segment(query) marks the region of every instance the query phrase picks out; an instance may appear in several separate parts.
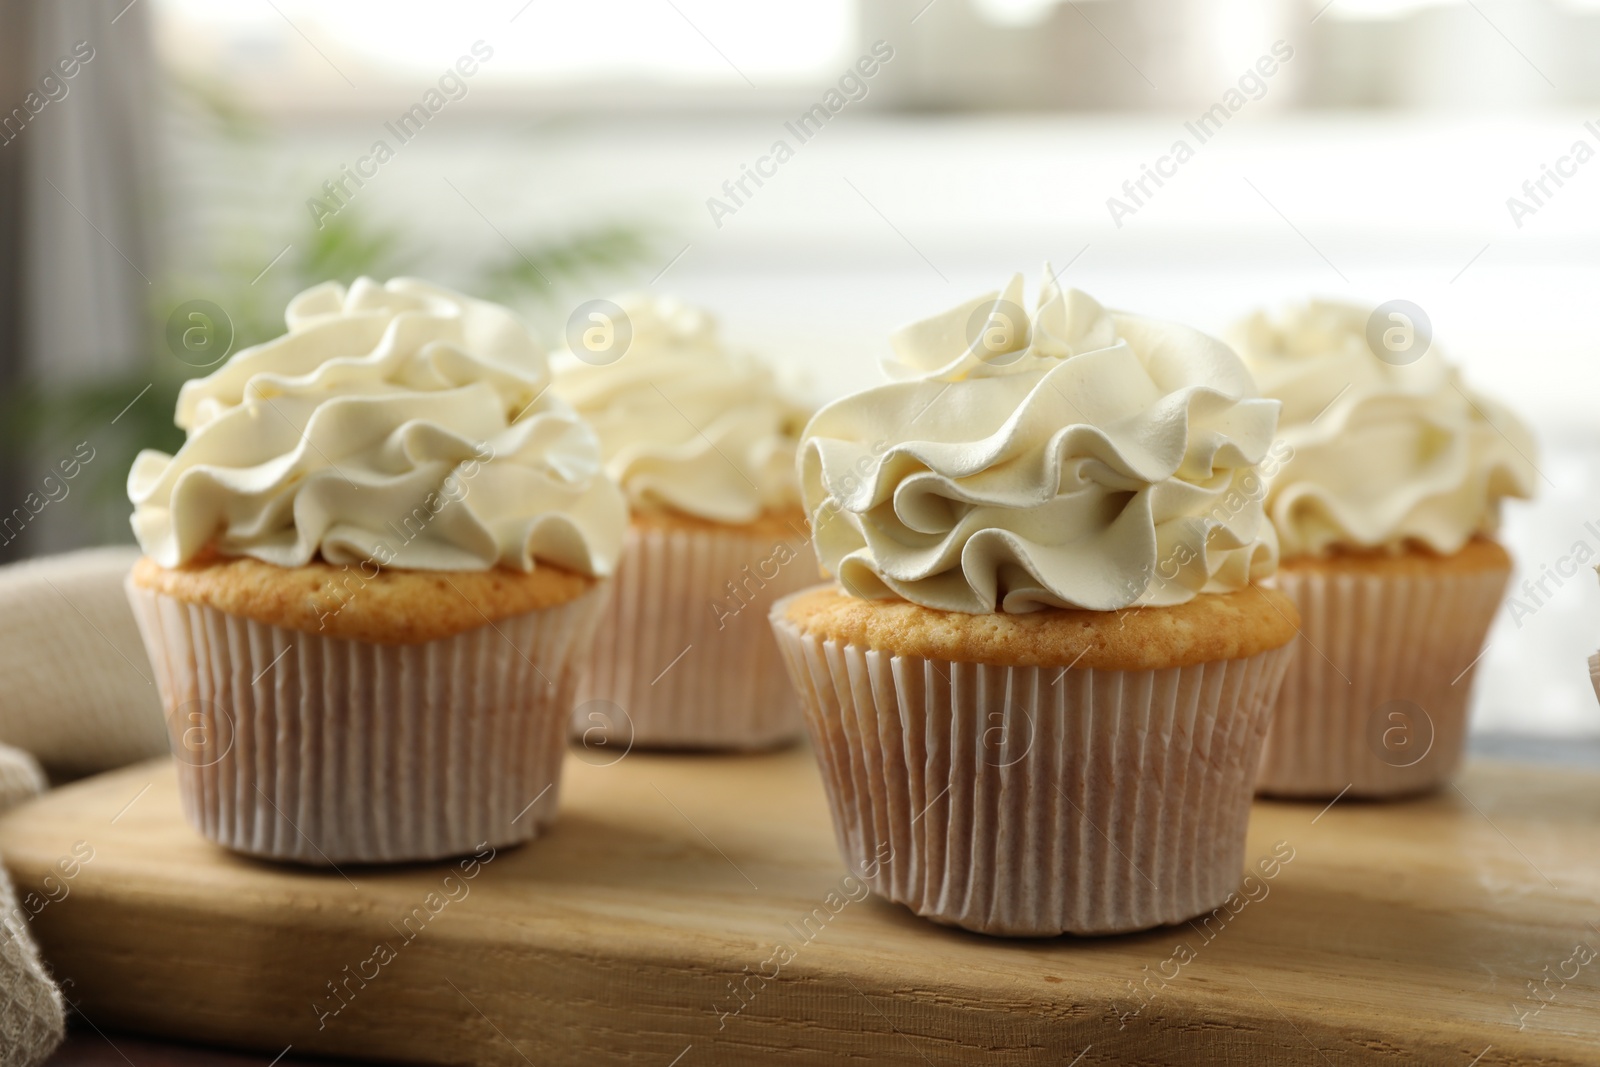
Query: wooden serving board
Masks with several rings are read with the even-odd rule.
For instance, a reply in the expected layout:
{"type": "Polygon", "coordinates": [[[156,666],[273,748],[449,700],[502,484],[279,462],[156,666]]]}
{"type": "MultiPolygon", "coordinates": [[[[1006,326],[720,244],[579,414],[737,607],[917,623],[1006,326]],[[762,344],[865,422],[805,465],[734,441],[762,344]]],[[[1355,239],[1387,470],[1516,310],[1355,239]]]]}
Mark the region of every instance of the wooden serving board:
{"type": "Polygon", "coordinates": [[[284,1050],[428,1063],[678,1065],[765,1063],[960,1064],[1435,1064],[1600,1063],[1600,887],[1600,776],[1478,763],[1440,795],[1391,805],[1257,803],[1250,830],[1251,861],[1293,852],[1226,920],[1111,938],[1005,942],[932,925],[877,899],[858,900],[837,853],[809,751],[750,757],[666,757],[635,753],[607,768],[568,759],[561,819],[549,836],[463,871],[458,864],[313,872],[241,859],[204,842],[181,821],[171,764],[147,763],[60,789],[0,819],[0,851],[23,892],[51,899],[31,922],[49,961],[90,1024],[257,1049],[268,1059],[284,1050]],[[58,864],[81,841],[94,852],[67,880],[58,864]]]}

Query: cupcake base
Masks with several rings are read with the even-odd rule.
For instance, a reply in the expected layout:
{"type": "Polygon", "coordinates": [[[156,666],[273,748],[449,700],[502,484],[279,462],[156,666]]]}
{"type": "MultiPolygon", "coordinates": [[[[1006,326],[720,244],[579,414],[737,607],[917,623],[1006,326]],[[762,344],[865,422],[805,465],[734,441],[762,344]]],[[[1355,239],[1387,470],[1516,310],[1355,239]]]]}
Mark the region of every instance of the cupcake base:
{"type": "Polygon", "coordinates": [[[1494,542],[1479,540],[1454,556],[1442,557],[1418,551],[1391,557],[1359,556],[1282,563],[1275,581],[1295,602],[1302,616],[1302,638],[1278,698],[1258,778],[1258,793],[1291,798],[1395,797],[1437,789],[1457,771],[1465,751],[1472,677],[1488,629],[1501,602],[1510,572],[1510,557],[1494,542]]]}
{"type": "Polygon", "coordinates": [[[206,837],[228,848],[266,858],[316,865],[430,860],[531,839],[554,819],[578,659],[593,636],[605,599],[602,584],[564,604],[497,620],[461,633],[413,644],[389,644],[329,637],[253,620],[141,586],[131,576],[126,586],[154,666],[168,721],[186,819],[206,837]]]}
{"type": "Polygon", "coordinates": [[[774,607],[773,624],[801,699],[829,797],[839,847],[850,869],[862,872],[875,892],[931,920],[988,934],[1033,937],[1126,932],[1183,921],[1218,907],[1240,883],[1253,779],[1273,697],[1292,652],[1287,644],[1240,658],[1155,669],[1123,670],[953,662],[876,650],[806,632],[788,616],[789,598],[774,607]]]}
{"type": "Polygon", "coordinates": [[[609,612],[582,679],[571,726],[586,748],[624,751],[628,748],[760,750],[794,742],[804,733],[799,709],[765,618],[775,599],[816,581],[803,515],[772,514],[749,526],[728,526],[681,517],[635,516],[615,578],[609,612]]]}

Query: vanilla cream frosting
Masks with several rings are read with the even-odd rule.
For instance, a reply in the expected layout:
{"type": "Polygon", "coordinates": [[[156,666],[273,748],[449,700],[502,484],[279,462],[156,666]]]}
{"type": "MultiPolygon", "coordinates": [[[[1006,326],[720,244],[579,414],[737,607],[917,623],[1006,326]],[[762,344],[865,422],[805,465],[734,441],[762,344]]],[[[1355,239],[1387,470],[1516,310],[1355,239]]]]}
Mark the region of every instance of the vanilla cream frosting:
{"type": "Polygon", "coordinates": [[[187,382],[179,394],[175,421],[188,438],[175,456],[148,449],[137,457],[129,476],[133,528],[144,552],[166,567],[181,565],[209,545],[225,555],[244,555],[282,566],[304,565],[318,555],[333,564],[366,563],[425,570],[534,569],[536,559],[596,577],[610,573],[619,554],[628,511],[620,490],[605,477],[596,434],[550,391],[547,358],[510,310],[409,278],[379,284],[363,277],[348,289],[332,281],[301,293],[288,304],[286,335],[239,352],[209,376],[187,382]]]}
{"type": "Polygon", "coordinates": [[[597,429],[609,474],[624,488],[634,509],[675,511],[726,525],[752,522],[764,512],[798,506],[794,461],[798,429],[807,414],[787,398],[771,371],[757,361],[731,353],[720,341],[715,321],[707,312],[672,298],[640,293],[616,298],[632,334],[626,349],[616,361],[594,366],[564,351],[555,358],[555,390],[597,429]]]}
{"type": "Polygon", "coordinates": [[[1182,603],[1201,593],[1232,591],[1273,571],[1276,543],[1261,510],[1265,484],[1257,469],[1273,442],[1278,403],[1261,398],[1242,362],[1224,343],[1185,327],[1106,310],[1083,292],[1058,288],[1048,267],[1034,312],[1024,312],[1021,274],[1006,286],[893,335],[891,373],[904,379],[840,399],[819,411],[804,431],[798,465],[819,561],[853,595],[869,598],[897,596],[928,607],[969,613],[1026,612],[1054,606],[1101,610],[1182,603]]]}
{"type": "Polygon", "coordinates": [[[1459,551],[1472,536],[1496,531],[1502,498],[1531,496],[1536,481],[1535,445],[1527,427],[1505,407],[1464,387],[1459,373],[1432,345],[1412,362],[1395,365],[1374,355],[1366,340],[1370,309],[1335,303],[1313,302],[1290,309],[1276,320],[1259,313],[1236,325],[1229,335],[1266,395],[1282,400],[1281,441],[1289,455],[1270,480],[1267,504],[1284,556],[1319,555],[1336,548],[1397,550],[1412,542],[1446,554],[1459,551]]]}

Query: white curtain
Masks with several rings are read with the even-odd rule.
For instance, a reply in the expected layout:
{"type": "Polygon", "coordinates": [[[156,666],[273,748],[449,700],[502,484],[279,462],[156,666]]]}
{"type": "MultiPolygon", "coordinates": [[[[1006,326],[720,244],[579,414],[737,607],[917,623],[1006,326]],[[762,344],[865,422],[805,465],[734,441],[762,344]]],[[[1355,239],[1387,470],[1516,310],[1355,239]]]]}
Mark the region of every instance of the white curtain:
{"type": "Polygon", "coordinates": [[[27,91],[38,91],[47,74],[67,90],[60,99],[50,101],[2,151],[20,151],[26,162],[24,181],[23,346],[27,371],[48,381],[76,380],[145,364],[146,316],[157,274],[152,169],[155,152],[154,66],[148,23],[149,4],[124,0],[31,0],[28,55],[21,62],[27,91]],[[69,64],[92,48],[92,57],[70,78],[61,77],[58,62],[69,64]]]}

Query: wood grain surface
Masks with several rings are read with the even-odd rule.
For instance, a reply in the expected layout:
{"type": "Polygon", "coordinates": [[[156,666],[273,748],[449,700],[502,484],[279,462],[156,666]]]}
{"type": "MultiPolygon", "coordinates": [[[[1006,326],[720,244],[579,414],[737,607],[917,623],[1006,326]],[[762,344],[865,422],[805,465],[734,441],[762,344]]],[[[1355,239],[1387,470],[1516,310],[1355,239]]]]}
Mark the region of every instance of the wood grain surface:
{"type": "Polygon", "coordinates": [[[472,864],[312,872],[232,856],[202,840],[181,821],[172,766],[160,760],[64,787],[0,819],[0,853],[37,912],[30,923],[70,998],[93,1027],[177,1036],[276,1054],[361,1056],[418,1063],[699,1065],[748,1063],[1001,1064],[1572,1064],[1600,1061],[1600,775],[1479,762],[1442,794],[1403,803],[1256,804],[1248,847],[1254,873],[1232,909],[1203,922],[1115,938],[1003,942],[932,925],[877,899],[863,899],[838,858],[809,751],[749,757],[630,756],[609,767],[568,759],[560,820],[548,837],[472,864]]]}

